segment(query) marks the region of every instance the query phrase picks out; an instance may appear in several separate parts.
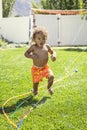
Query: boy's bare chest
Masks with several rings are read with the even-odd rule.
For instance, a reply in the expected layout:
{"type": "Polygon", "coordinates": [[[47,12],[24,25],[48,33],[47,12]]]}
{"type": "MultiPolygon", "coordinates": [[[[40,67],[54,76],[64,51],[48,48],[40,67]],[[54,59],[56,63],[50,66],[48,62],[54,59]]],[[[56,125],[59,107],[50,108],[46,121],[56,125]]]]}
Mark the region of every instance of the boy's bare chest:
{"type": "Polygon", "coordinates": [[[40,48],[36,47],[38,48],[34,49],[34,54],[36,54],[40,56],[46,56],[48,53],[48,49],[46,47],[40,48]]]}

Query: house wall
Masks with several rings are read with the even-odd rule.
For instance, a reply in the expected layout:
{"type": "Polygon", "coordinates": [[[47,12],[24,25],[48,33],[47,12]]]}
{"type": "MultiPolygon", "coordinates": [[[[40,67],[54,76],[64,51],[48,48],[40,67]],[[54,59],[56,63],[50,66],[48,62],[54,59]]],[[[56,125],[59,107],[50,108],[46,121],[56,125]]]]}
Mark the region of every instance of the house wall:
{"type": "Polygon", "coordinates": [[[29,40],[29,34],[30,36],[29,32],[30,34],[29,30],[31,30],[32,24],[30,28],[29,26],[30,24],[30,20],[32,20],[32,16],[31,18],[27,17],[14,17],[12,18],[2,18],[1,27],[1,35],[6,39],[11,42],[21,43],[26,42],[30,41],[29,40]]]}
{"type": "MultiPolygon", "coordinates": [[[[84,16],[82,20],[81,16],[82,17],[81,15],[45,15],[37,14],[36,17],[36,22],[37,26],[45,26],[48,31],[49,35],[48,40],[47,42],[52,46],[59,46],[82,45],[87,45],[87,21],[84,16]]],[[[33,21],[32,16],[30,17],[22,17],[6,18],[2,18],[1,27],[1,32],[0,30],[1,36],[2,34],[4,38],[10,40],[8,41],[18,42],[16,43],[24,42],[28,42],[29,40],[29,35],[32,29],[33,24],[32,19],[33,21]],[[30,26],[31,23],[31,28],[30,26]]]]}
{"type": "Polygon", "coordinates": [[[49,41],[48,39],[49,44],[53,45],[54,46],[58,46],[58,45],[62,46],[73,45],[87,45],[87,37],[86,39],[87,35],[86,37],[87,31],[87,21],[84,16],[82,20],[82,16],[80,15],[36,15],[36,19],[38,27],[39,26],[45,26],[47,29],[49,33],[49,41]]]}
{"type": "Polygon", "coordinates": [[[61,40],[61,45],[87,45],[87,34],[86,36],[87,32],[87,21],[84,16],[83,20],[81,15],[74,16],[76,15],[71,16],[73,15],[68,16],[68,15],[66,16],[62,16],[60,22],[61,20],[61,27],[60,31],[61,29],[60,36],[61,34],[60,39],[61,39],[60,42],[61,40]]]}

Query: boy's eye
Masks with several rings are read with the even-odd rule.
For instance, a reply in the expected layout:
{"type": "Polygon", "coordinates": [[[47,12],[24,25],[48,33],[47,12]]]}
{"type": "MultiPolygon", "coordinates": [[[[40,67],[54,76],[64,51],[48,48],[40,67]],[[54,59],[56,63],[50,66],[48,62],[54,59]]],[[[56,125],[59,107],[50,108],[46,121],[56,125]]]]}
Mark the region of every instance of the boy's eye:
{"type": "Polygon", "coordinates": [[[45,38],[41,39],[42,38],[38,38],[38,40],[43,40],[44,42],[45,38]]]}

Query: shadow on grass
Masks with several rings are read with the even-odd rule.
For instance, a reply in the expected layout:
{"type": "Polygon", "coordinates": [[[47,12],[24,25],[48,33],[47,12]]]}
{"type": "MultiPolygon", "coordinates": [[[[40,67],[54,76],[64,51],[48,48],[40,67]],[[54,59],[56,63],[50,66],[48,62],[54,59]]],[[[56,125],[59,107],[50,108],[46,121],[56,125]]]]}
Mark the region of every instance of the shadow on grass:
{"type": "Polygon", "coordinates": [[[69,47],[71,48],[66,48],[62,50],[68,51],[72,51],[83,52],[81,51],[86,52],[87,52],[87,48],[81,48],[73,47],[75,48],[69,47]]]}
{"type": "MultiPolygon", "coordinates": [[[[28,106],[32,106],[33,108],[37,108],[36,107],[45,103],[47,99],[50,99],[50,97],[45,96],[44,98],[43,96],[41,100],[36,99],[31,95],[27,97],[26,98],[20,99],[16,102],[18,103],[16,103],[11,106],[6,106],[4,109],[6,113],[11,113],[16,112],[19,108],[28,106]]],[[[0,109],[0,113],[3,114],[2,109],[1,107],[0,109]]]]}

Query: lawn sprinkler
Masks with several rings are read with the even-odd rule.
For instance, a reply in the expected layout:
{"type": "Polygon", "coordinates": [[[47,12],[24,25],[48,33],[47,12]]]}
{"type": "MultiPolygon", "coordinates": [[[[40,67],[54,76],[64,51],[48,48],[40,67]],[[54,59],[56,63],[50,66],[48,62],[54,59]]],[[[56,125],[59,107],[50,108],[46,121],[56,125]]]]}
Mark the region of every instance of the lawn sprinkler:
{"type": "Polygon", "coordinates": [[[77,73],[78,71],[78,69],[76,69],[73,71],[77,73]]]}

